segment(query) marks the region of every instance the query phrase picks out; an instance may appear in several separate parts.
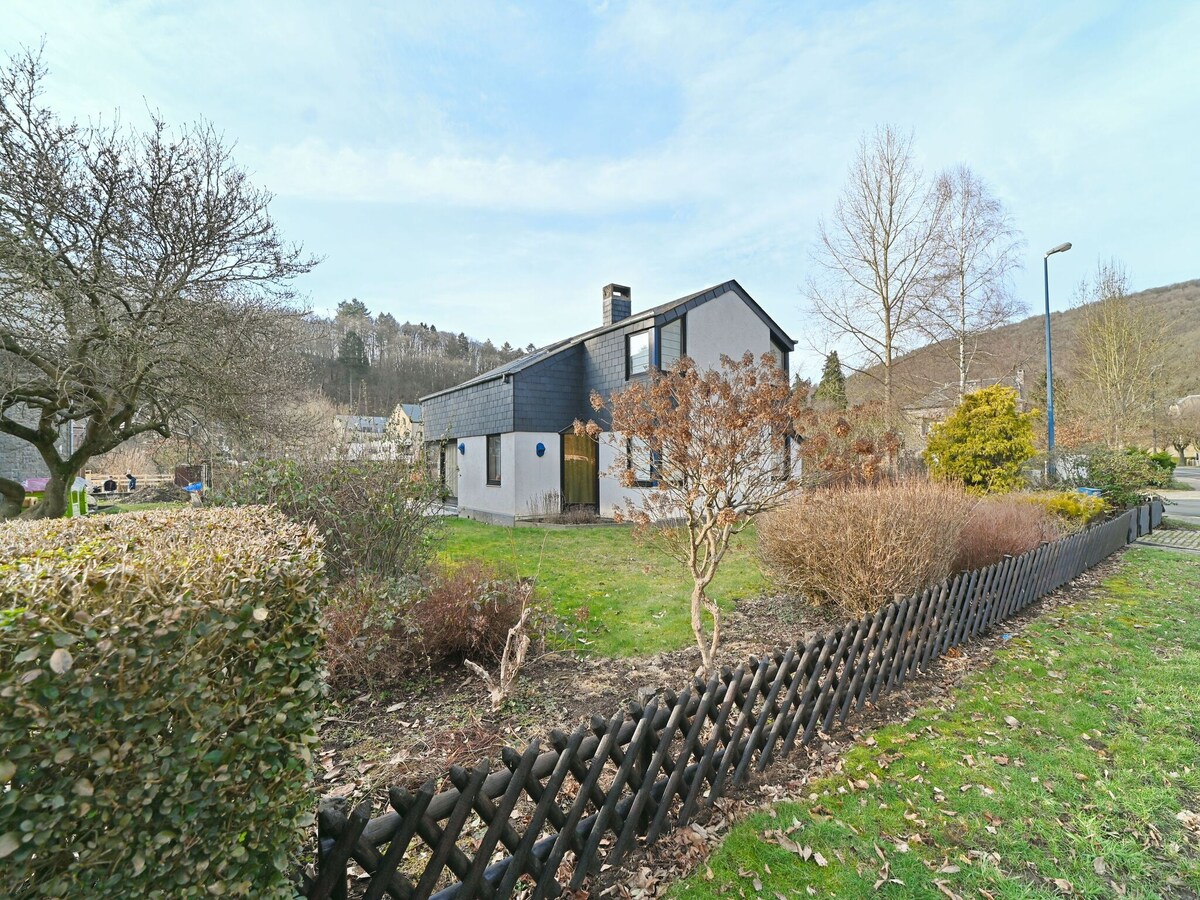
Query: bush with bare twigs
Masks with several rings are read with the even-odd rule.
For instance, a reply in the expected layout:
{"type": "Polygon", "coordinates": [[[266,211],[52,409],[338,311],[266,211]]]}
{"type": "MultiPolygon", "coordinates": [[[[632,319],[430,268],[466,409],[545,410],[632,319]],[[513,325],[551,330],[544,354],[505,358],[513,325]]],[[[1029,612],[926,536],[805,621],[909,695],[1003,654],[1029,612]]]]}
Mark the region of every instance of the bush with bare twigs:
{"type": "Polygon", "coordinates": [[[1013,494],[986,499],[975,506],[965,523],[957,544],[958,550],[952,566],[952,571],[967,571],[988,566],[1001,560],[1007,555],[1016,556],[1038,547],[1041,543],[1057,539],[1063,533],[1054,518],[1045,508],[1030,501],[1027,496],[1013,494]]]}
{"type": "Polygon", "coordinates": [[[422,668],[469,657],[489,663],[501,659],[510,630],[522,621],[524,629],[536,636],[544,626],[543,617],[532,603],[532,583],[503,578],[481,564],[475,563],[453,568],[432,565],[422,578],[387,580],[367,575],[343,581],[332,591],[322,615],[326,633],[324,653],[329,683],[337,689],[399,680],[422,668]]]}
{"type": "Polygon", "coordinates": [[[959,538],[976,502],[960,488],[915,480],[844,486],[806,493],[762,519],[759,530],[760,554],[771,579],[781,588],[802,593],[812,603],[833,606],[849,615],[860,616],[899,596],[907,596],[950,575],[959,538]]]}

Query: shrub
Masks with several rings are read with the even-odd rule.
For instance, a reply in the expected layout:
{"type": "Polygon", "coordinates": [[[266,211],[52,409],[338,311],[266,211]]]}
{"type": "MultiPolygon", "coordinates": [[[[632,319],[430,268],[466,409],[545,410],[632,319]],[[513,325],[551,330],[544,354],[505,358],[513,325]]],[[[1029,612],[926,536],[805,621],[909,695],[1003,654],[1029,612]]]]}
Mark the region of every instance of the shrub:
{"type": "Polygon", "coordinates": [[[798,426],[804,437],[796,451],[803,461],[802,481],[806,486],[813,487],[871,483],[887,479],[902,445],[900,434],[887,424],[887,418],[880,404],[864,404],[847,409],[808,408],[799,418],[798,426]]]}
{"type": "Polygon", "coordinates": [[[1088,495],[1077,491],[1049,491],[1024,495],[1024,499],[1040,507],[1055,517],[1061,527],[1072,532],[1079,531],[1105,514],[1108,507],[1103,498],[1088,495]]]}
{"type": "Polygon", "coordinates": [[[274,512],[259,509],[153,512],[98,518],[11,523],[0,529],[0,785],[0,846],[6,893],[26,897],[293,897],[288,856],[316,806],[309,784],[319,686],[317,594],[321,585],[321,560],[312,529],[289,524],[274,512]]]}
{"type": "Polygon", "coordinates": [[[419,572],[429,556],[441,520],[430,513],[438,500],[437,489],[422,466],[401,459],[376,461],[339,458],[328,460],[278,460],[254,462],[243,469],[227,486],[214,493],[214,502],[223,505],[274,504],[291,520],[315,525],[323,537],[328,570],[334,582],[368,573],[385,578],[403,577],[419,572]]]}
{"type": "MultiPolygon", "coordinates": [[[[450,568],[432,565],[423,578],[390,581],[368,576],[343,582],[333,591],[324,613],[327,673],[330,683],[340,689],[410,676],[415,668],[469,657],[491,663],[500,657],[510,628],[518,622],[522,611],[531,601],[532,583],[502,578],[478,562],[450,568]]],[[[529,624],[538,631],[544,627],[543,616],[535,614],[529,624]]]]}
{"type": "Polygon", "coordinates": [[[1098,488],[1111,507],[1121,510],[1138,504],[1142,492],[1153,485],[1160,472],[1144,451],[1095,447],[1067,460],[1067,465],[1060,467],[1060,475],[1065,473],[1065,480],[1068,484],[1098,488]]]}
{"type": "Polygon", "coordinates": [[[874,610],[898,596],[907,596],[949,576],[959,536],[976,501],[957,486],[909,480],[900,482],[841,487],[807,493],[763,518],[759,527],[760,555],[769,574],[780,587],[801,592],[814,603],[831,605],[855,617],[874,610]]]}
{"type": "Polygon", "coordinates": [[[1168,488],[1171,484],[1177,464],[1175,458],[1169,453],[1165,451],[1161,451],[1154,453],[1147,453],[1148,458],[1157,471],[1151,486],[1161,488],[1168,488]]]}
{"type": "Polygon", "coordinates": [[[1061,531],[1047,509],[1029,502],[1023,495],[1005,495],[986,499],[975,506],[965,523],[957,543],[957,553],[951,567],[954,572],[971,570],[988,566],[1000,561],[1007,555],[1016,556],[1038,547],[1041,543],[1059,538],[1061,531]]]}
{"type": "Polygon", "coordinates": [[[1020,488],[1024,483],[1022,465],[1036,454],[1033,444],[1033,413],[1020,413],[1017,408],[1017,392],[1013,389],[998,385],[967,394],[953,414],[931,430],[924,455],[934,479],[960,483],[973,492],[1002,493],[1020,488]]]}

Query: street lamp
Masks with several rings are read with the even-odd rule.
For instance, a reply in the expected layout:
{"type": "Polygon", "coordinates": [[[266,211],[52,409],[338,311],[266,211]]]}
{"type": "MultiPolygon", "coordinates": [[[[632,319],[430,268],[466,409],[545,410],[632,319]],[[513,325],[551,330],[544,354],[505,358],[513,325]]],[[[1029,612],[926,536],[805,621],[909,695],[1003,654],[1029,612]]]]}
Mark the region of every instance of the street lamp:
{"type": "Polygon", "coordinates": [[[1047,393],[1047,417],[1048,429],[1046,479],[1055,477],[1054,456],[1054,401],[1052,355],[1049,296],[1048,275],[1048,259],[1050,255],[1070,250],[1072,245],[1067,241],[1047,251],[1044,256],[1045,312],[1046,349],[1047,371],[1046,375],[1047,393]]]}

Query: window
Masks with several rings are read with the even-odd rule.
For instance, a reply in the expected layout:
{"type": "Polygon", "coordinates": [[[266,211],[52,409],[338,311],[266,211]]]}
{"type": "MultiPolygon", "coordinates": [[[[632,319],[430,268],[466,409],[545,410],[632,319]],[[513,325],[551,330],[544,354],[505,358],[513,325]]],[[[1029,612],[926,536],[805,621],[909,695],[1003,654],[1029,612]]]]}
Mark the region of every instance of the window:
{"type": "Polygon", "coordinates": [[[786,375],[788,374],[788,354],[786,349],[772,336],[770,351],[777,367],[786,375]]]}
{"type": "Polygon", "coordinates": [[[684,318],[680,317],[662,326],[660,333],[660,369],[666,371],[676,364],[682,356],[686,354],[686,331],[684,318]]]}
{"type": "Polygon", "coordinates": [[[785,435],[782,440],[782,446],[776,458],[774,468],[774,476],[776,481],[787,481],[792,475],[792,439],[790,435],[785,435]]]}
{"type": "Polygon", "coordinates": [[[501,481],[501,435],[487,435],[486,442],[487,470],[487,485],[500,485],[501,481]]]}
{"type": "Polygon", "coordinates": [[[659,451],[647,452],[646,442],[642,439],[636,438],[626,438],[626,468],[634,472],[634,486],[641,487],[656,487],[658,483],[661,455],[659,451]]]}
{"type": "Polygon", "coordinates": [[[647,372],[650,366],[650,331],[648,330],[626,336],[626,379],[647,372]]]}

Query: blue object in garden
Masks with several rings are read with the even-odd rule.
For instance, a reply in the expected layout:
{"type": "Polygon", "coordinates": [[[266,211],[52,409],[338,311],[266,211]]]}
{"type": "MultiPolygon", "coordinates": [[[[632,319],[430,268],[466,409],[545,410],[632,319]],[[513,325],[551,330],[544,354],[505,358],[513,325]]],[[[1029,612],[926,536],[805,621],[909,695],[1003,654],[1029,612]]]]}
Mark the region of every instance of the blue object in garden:
{"type": "Polygon", "coordinates": [[[1085,487],[1079,487],[1077,492],[1094,497],[1102,497],[1102,489],[1085,487]]]}
{"type": "Polygon", "coordinates": [[[1012,635],[1009,633],[1005,633],[1001,635],[1002,640],[1007,641],[1011,639],[1012,635]]]}
{"type": "Polygon", "coordinates": [[[203,482],[195,482],[185,486],[183,490],[190,492],[199,492],[203,490],[203,482]]]}
{"type": "Polygon", "coordinates": [[[465,455],[466,446],[464,442],[458,444],[458,451],[461,455],[465,455]]]}
{"type": "Polygon", "coordinates": [[[536,454],[539,458],[544,456],[546,448],[543,442],[537,442],[535,450],[536,454]]]}

